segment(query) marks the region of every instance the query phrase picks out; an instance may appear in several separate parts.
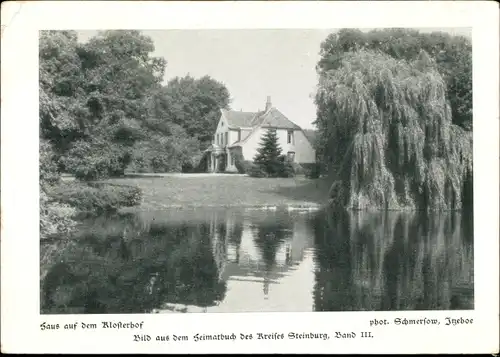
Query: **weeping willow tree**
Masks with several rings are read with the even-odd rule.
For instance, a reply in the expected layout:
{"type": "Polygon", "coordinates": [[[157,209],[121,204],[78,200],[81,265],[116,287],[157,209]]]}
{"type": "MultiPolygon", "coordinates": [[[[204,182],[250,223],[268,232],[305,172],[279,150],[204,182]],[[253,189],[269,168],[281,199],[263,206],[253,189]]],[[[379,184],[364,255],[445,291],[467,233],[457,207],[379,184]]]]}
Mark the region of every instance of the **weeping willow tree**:
{"type": "Polygon", "coordinates": [[[353,212],[326,210],[313,218],[315,257],[316,262],[314,296],[315,311],[363,311],[428,310],[465,310],[474,308],[474,248],[471,231],[472,217],[459,211],[435,212],[431,213],[414,211],[406,212],[353,212]]]}
{"type": "Polygon", "coordinates": [[[397,60],[381,53],[361,50],[345,53],[341,65],[337,68],[320,74],[316,100],[320,150],[324,161],[334,180],[329,194],[335,205],[350,209],[462,209],[464,201],[468,202],[472,194],[472,134],[452,124],[451,111],[443,79],[436,69],[434,62],[423,50],[415,61],[397,60]]]}

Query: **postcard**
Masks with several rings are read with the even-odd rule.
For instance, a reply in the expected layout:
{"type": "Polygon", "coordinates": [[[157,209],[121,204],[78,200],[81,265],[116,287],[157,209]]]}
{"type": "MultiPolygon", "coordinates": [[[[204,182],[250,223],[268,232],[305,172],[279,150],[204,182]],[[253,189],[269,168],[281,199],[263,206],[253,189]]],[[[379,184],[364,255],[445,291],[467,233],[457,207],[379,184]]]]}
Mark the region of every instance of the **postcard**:
{"type": "Polygon", "coordinates": [[[331,354],[498,353],[499,209],[498,9],[494,2],[320,2],[296,1],[242,2],[20,2],[2,4],[2,222],[1,349],[8,353],[307,353],[331,354]]]}

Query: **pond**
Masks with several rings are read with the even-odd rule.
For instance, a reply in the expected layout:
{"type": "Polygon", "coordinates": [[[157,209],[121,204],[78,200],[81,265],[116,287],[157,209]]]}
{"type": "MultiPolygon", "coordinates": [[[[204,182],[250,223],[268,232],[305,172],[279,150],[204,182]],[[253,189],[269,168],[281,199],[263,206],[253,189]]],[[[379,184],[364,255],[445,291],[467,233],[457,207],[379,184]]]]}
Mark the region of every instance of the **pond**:
{"type": "Polygon", "coordinates": [[[273,210],[205,209],[152,211],[89,219],[83,222],[77,234],[69,240],[42,243],[42,255],[51,250],[52,258],[42,258],[43,283],[41,287],[41,313],[166,313],[191,312],[285,312],[474,309],[473,232],[471,215],[454,212],[434,214],[395,212],[373,213],[277,209],[273,210]]]}

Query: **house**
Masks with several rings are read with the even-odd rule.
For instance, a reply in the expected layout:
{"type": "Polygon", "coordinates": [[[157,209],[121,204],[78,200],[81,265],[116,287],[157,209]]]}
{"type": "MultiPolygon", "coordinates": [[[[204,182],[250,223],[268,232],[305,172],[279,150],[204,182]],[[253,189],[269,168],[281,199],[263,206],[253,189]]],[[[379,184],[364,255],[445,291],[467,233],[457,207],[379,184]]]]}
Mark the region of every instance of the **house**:
{"type": "Polygon", "coordinates": [[[316,162],[316,155],[313,146],[302,129],[290,120],[271,104],[271,98],[267,97],[265,110],[256,112],[246,112],[222,109],[220,118],[214,136],[212,144],[207,150],[207,171],[212,172],[237,172],[236,164],[237,156],[244,160],[253,161],[261,142],[262,136],[269,130],[276,130],[279,144],[283,152],[291,161],[301,164],[310,164],[316,162]]]}

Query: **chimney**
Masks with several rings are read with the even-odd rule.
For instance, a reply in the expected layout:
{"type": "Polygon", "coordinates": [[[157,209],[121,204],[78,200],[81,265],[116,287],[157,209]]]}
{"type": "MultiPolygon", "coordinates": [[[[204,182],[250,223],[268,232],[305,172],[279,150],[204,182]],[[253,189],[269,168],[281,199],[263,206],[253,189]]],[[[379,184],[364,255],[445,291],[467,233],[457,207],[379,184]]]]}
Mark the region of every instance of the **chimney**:
{"type": "Polygon", "coordinates": [[[272,107],[271,98],[270,96],[267,96],[267,100],[265,110],[266,112],[272,107]]]}

